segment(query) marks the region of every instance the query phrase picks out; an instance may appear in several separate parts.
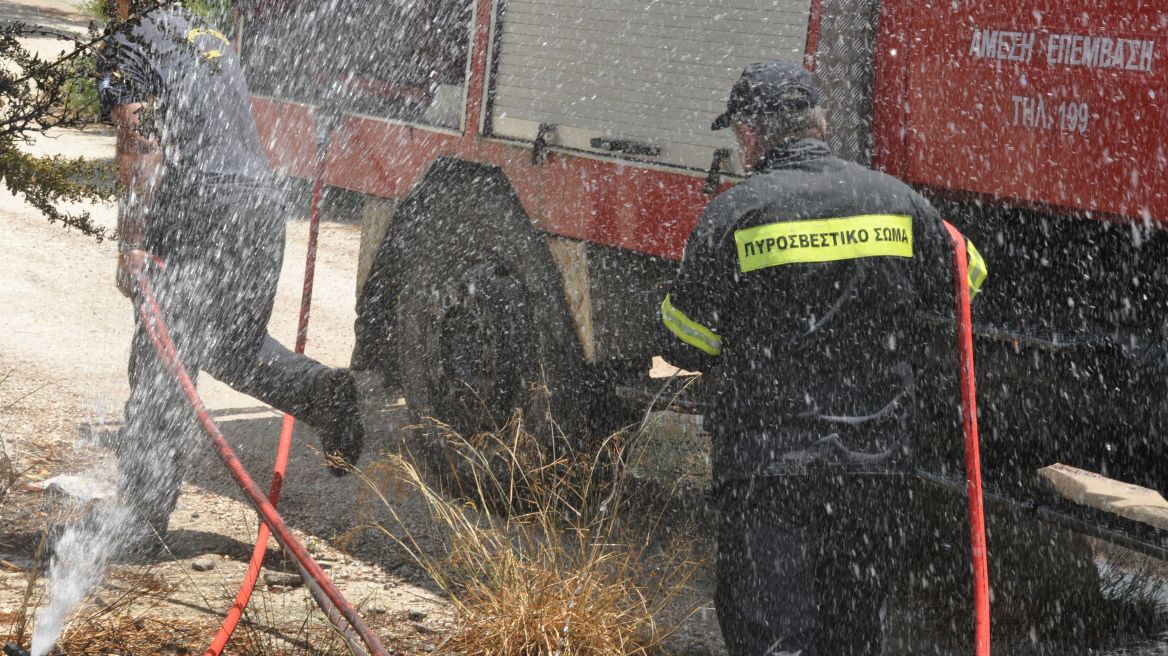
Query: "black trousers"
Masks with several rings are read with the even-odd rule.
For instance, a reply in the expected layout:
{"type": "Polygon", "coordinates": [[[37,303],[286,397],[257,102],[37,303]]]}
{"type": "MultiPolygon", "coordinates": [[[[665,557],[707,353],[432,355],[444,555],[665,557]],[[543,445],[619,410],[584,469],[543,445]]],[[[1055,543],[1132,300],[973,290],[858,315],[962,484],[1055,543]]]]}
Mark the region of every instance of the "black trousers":
{"type": "MultiPolygon", "coordinates": [[[[225,227],[217,233],[194,235],[179,248],[173,238],[160,259],[162,263],[150,262],[149,279],[171,337],[189,374],[195,378],[201,369],[236,389],[311,424],[313,387],[328,368],[309,358],[289,351],[267,333],[283,256],[285,232],[281,205],[260,200],[209,209],[200,217],[205,223],[225,227]]],[[[137,313],[138,324],[133,340],[129,365],[130,396],[125,407],[125,421],[118,444],[117,491],[119,500],[163,534],[178,497],[187,466],[187,450],[195,440],[204,439],[188,400],[159,359],[137,313]]]]}
{"type": "Polygon", "coordinates": [[[884,624],[887,595],[899,572],[904,539],[903,525],[907,494],[903,475],[795,476],[753,479],[726,484],[719,488],[715,604],[720,625],[730,656],[877,656],[885,651],[884,624]]]}

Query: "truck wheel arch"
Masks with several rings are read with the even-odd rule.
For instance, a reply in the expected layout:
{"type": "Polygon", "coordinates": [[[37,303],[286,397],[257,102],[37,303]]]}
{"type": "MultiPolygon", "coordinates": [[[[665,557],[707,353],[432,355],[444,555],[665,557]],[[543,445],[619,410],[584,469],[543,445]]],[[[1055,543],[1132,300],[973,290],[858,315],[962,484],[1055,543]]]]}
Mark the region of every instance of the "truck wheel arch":
{"type": "MultiPolygon", "coordinates": [[[[590,386],[588,366],[567,305],[559,274],[543,234],[535,229],[507,177],[499,167],[450,158],[437,158],[416,185],[398,202],[387,231],[379,247],[357,305],[356,338],[353,360],[354,369],[381,370],[391,388],[409,378],[396,369],[404,344],[413,338],[399,333],[398,317],[403,294],[410,294],[411,281],[428,256],[435,258],[435,264],[449,269],[449,277],[463,275],[473,267],[480,273],[488,261],[512,274],[533,301],[530,313],[540,364],[544,366],[555,411],[578,414],[588,410],[580,404],[555,404],[556,397],[587,398],[578,392],[590,386]]],[[[555,416],[556,420],[570,426],[577,418],[555,416]]]]}

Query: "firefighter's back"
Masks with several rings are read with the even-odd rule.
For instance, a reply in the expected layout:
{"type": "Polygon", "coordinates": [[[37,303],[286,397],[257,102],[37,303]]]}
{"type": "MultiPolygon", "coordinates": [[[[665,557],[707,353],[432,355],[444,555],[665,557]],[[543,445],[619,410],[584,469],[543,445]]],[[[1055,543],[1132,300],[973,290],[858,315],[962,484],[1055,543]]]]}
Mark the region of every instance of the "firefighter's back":
{"type": "Polygon", "coordinates": [[[836,434],[848,450],[862,453],[911,452],[914,383],[910,361],[916,311],[922,306],[940,311],[948,288],[947,239],[939,216],[926,201],[902,183],[890,177],[834,157],[823,142],[808,139],[772,152],[761,171],[721,197],[690,239],[709,229],[736,272],[724,303],[723,352],[716,384],[718,403],[714,423],[728,426],[738,438],[722,441],[719,457],[735,461],[734,468],[774,467],[773,457],[749,447],[780,453],[800,450],[827,436],[836,434]]]}

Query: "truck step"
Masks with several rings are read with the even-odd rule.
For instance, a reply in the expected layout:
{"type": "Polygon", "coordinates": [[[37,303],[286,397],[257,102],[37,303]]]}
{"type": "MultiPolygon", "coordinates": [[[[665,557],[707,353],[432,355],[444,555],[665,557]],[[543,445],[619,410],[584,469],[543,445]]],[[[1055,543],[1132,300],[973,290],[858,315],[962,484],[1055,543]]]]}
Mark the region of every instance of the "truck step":
{"type": "MultiPolygon", "coordinates": [[[[1037,470],[1034,485],[1008,485],[993,481],[983,481],[984,499],[990,510],[1011,510],[1168,562],[1168,501],[1155,491],[1061,464],[1057,464],[1037,470]]],[[[965,494],[966,482],[922,467],[917,473],[924,481],[965,494]]]]}
{"type": "Polygon", "coordinates": [[[1058,494],[1072,502],[1150,525],[1168,532],[1168,503],[1160,493],[1150,489],[1104,477],[1098,474],[1058,463],[1038,470],[1054,487],[1058,494]]]}

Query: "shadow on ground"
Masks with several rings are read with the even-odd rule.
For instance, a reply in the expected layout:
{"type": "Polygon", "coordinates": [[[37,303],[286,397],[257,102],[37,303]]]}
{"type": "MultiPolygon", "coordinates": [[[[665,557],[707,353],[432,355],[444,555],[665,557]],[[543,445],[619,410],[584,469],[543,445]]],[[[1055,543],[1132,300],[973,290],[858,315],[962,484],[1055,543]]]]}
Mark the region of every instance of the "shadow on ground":
{"type": "MultiPolygon", "coordinates": [[[[390,540],[375,529],[354,532],[354,526],[371,521],[390,527],[397,525],[388,509],[378,501],[362,504],[366,487],[357,476],[334,477],[325,467],[316,431],[298,422],[293,433],[291,450],[278,509],[293,528],[323,539],[340,543],[348,553],[388,571],[399,567],[405,561],[391,546],[390,540]]],[[[243,465],[263,490],[269,486],[282,424],[280,415],[233,419],[228,416],[219,422],[220,428],[243,465]]],[[[398,450],[401,429],[406,425],[405,408],[380,395],[377,401],[363,412],[366,424],[366,438],[359,466],[366,466],[384,452],[398,450]]],[[[240,501],[247,499],[205,439],[192,449],[187,481],[207,491],[240,501]]],[[[420,505],[404,504],[398,510],[405,513],[408,522],[425,523],[420,505]]],[[[249,544],[244,549],[246,558],[251,548],[249,544]]]]}

